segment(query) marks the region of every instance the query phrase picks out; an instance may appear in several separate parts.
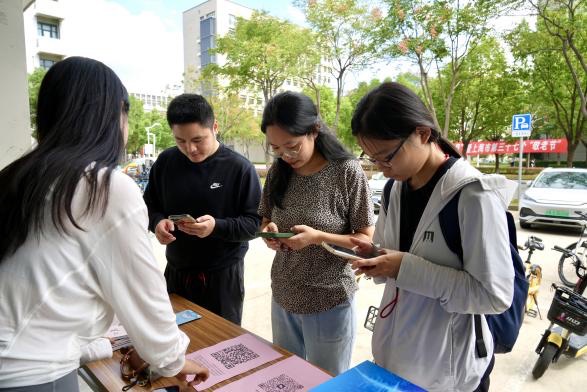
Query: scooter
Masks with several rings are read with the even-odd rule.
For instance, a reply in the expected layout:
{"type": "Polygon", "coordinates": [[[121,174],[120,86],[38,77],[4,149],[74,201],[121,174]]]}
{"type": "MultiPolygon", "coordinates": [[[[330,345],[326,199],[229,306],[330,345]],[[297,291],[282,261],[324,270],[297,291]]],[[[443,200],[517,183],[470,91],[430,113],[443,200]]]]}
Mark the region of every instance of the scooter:
{"type": "MultiPolygon", "coordinates": [[[[533,378],[538,379],[543,375],[551,363],[557,362],[562,354],[574,358],[578,357],[587,353],[587,298],[582,296],[587,286],[587,268],[577,261],[574,269],[579,279],[573,290],[566,287],[553,284],[552,287],[556,290],[547,317],[551,323],[543,335],[535,351],[539,356],[532,372],[533,378]]],[[[553,249],[562,253],[569,257],[578,257],[574,252],[555,245],[553,249]]]]}
{"type": "Polygon", "coordinates": [[[542,278],[542,270],[539,264],[531,264],[531,259],[532,255],[535,250],[544,250],[544,245],[541,239],[531,235],[522,247],[518,245],[518,250],[528,250],[528,255],[526,261],[524,262],[526,269],[526,279],[528,280],[529,286],[528,294],[526,302],[525,311],[526,315],[535,318],[537,314],[541,320],[542,319],[537,298],[542,278]]]}

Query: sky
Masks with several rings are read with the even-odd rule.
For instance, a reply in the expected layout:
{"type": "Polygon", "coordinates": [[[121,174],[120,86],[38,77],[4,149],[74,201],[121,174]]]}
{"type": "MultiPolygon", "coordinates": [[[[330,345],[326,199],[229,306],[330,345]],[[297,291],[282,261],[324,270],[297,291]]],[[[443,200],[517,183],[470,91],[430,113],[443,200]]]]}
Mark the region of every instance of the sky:
{"type": "MultiPolygon", "coordinates": [[[[103,62],[112,68],[119,76],[130,92],[143,92],[158,93],[168,85],[181,83],[183,70],[182,12],[204,2],[196,0],[70,0],[68,4],[71,8],[67,19],[68,29],[74,33],[68,37],[71,47],[70,55],[80,55],[94,58],[103,62]]],[[[304,17],[300,10],[294,7],[291,0],[238,0],[237,3],[256,9],[266,10],[272,15],[298,23],[303,23],[304,17]]]]}
{"type": "MultiPolygon", "coordinates": [[[[70,55],[81,55],[98,59],[112,68],[119,76],[130,92],[159,93],[168,85],[180,84],[182,80],[183,62],[182,13],[204,1],[198,0],[69,0],[68,28],[72,33],[68,38],[71,45],[70,55]]],[[[395,62],[391,64],[383,62],[357,73],[349,73],[345,81],[345,92],[354,87],[361,81],[368,81],[374,78],[384,79],[409,70],[418,74],[418,70],[408,63],[395,62]]],[[[238,4],[267,11],[272,15],[301,25],[305,22],[303,13],[293,5],[293,0],[236,0],[238,4]]],[[[521,18],[517,17],[507,18],[498,21],[497,29],[511,28],[521,18]]]]}

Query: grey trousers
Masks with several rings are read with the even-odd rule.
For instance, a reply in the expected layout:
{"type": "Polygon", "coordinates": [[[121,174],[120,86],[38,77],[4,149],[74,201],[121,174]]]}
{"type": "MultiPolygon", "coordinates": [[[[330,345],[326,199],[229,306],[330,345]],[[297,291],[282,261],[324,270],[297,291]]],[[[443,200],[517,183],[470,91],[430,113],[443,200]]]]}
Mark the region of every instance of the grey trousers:
{"type": "Polygon", "coordinates": [[[19,387],[5,388],[0,388],[0,392],[79,392],[79,387],[77,374],[77,370],[76,370],[52,382],[36,385],[19,387]]]}

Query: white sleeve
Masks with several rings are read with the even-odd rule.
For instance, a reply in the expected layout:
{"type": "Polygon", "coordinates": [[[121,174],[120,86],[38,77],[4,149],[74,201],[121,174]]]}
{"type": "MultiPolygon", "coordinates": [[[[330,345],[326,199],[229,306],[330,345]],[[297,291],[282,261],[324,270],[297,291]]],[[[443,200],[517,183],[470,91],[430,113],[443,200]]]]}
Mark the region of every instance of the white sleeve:
{"type": "Polygon", "coordinates": [[[500,313],[508,309],[512,302],[514,287],[514,270],[512,265],[507,224],[504,209],[496,194],[491,191],[483,191],[480,186],[472,185],[462,189],[458,210],[463,248],[464,271],[436,264],[415,255],[406,253],[403,258],[397,280],[398,287],[427,297],[439,299],[441,306],[448,312],[476,314],[485,314],[500,313]]]}
{"type": "Polygon", "coordinates": [[[110,227],[96,246],[97,276],[105,301],[111,305],[141,357],[151,365],[152,369],[163,376],[174,376],[184,367],[185,353],[190,339],[178,328],[166,289],[164,278],[153,255],[147,229],[148,219],[146,207],[135,184],[127,185],[113,180],[108,210],[104,218],[110,227]]]}
{"type": "Polygon", "coordinates": [[[108,338],[98,338],[85,345],[80,347],[81,350],[80,363],[82,365],[89,362],[95,361],[112,357],[113,353],[112,348],[112,344],[108,338]]]}

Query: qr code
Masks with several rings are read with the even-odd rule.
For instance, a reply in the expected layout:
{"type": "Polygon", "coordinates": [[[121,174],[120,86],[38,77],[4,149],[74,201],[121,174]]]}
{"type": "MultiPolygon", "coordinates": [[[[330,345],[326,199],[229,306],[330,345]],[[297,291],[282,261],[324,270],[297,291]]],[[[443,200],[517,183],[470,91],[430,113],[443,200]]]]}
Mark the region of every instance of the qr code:
{"type": "Polygon", "coordinates": [[[304,389],[304,387],[288,376],[284,374],[282,374],[279,376],[271,379],[263,383],[258,385],[263,391],[268,392],[294,392],[298,390],[304,389]]]}
{"type": "Polygon", "coordinates": [[[230,369],[238,365],[254,359],[259,357],[259,355],[242,344],[238,344],[223,349],[210,355],[223,364],[226,369],[230,369]]]}

